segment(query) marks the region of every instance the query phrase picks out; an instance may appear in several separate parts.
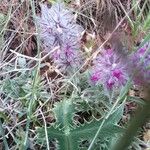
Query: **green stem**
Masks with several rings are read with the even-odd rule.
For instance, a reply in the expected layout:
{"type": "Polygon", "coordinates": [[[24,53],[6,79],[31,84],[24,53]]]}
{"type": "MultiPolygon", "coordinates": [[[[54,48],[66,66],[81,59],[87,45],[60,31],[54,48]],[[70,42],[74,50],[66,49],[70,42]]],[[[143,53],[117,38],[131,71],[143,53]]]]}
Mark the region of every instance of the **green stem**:
{"type": "Polygon", "coordinates": [[[66,142],[65,147],[66,145],[65,150],[73,150],[72,147],[72,137],[68,135],[68,136],[65,137],[65,144],[66,142]]]}
{"type": "MultiPolygon", "coordinates": [[[[23,149],[26,150],[27,148],[27,144],[29,131],[31,119],[32,111],[32,107],[35,101],[34,95],[37,87],[38,75],[39,70],[40,66],[40,62],[39,60],[38,65],[36,69],[36,74],[33,81],[32,92],[31,100],[30,100],[27,112],[27,117],[26,130],[25,141],[24,139],[23,149]]],[[[35,5],[33,1],[31,0],[30,1],[31,7],[34,19],[36,17],[35,10],[35,5]]],[[[40,41],[39,43],[39,38],[37,35],[37,52],[39,59],[40,57],[40,47],[39,45],[40,41]]],[[[36,23],[36,19],[35,21],[36,28],[36,32],[38,31],[36,23]]]]}
{"type": "Polygon", "coordinates": [[[37,84],[38,78],[39,66],[38,64],[38,68],[37,66],[35,77],[33,81],[32,91],[31,100],[30,100],[27,112],[27,118],[26,129],[26,133],[24,143],[24,149],[26,150],[27,149],[27,145],[28,135],[30,125],[32,113],[32,106],[33,106],[35,101],[35,97],[37,85],[38,83],[37,84]]]}

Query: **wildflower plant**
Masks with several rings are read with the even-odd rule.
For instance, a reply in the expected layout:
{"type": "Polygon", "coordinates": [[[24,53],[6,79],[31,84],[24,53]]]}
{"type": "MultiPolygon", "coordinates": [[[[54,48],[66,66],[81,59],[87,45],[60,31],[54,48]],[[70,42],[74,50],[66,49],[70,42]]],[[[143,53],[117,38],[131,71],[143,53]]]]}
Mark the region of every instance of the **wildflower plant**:
{"type": "Polygon", "coordinates": [[[39,29],[41,42],[42,42],[42,45],[47,52],[51,51],[57,46],[60,48],[51,54],[50,58],[52,58],[56,66],[63,71],[64,71],[69,68],[75,68],[80,66],[82,61],[81,59],[81,55],[79,51],[80,47],[81,47],[80,42],[82,35],[83,29],[80,25],[76,24],[75,16],[71,11],[66,9],[63,3],[59,2],[52,4],[51,8],[48,8],[48,6],[43,4],[41,4],[41,16],[37,16],[37,21],[39,29]]]}
{"type": "Polygon", "coordinates": [[[91,71],[91,76],[90,78],[92,83],[96,85],[97,84],[102,84],[107,91],[113,90],[114,88],[118,88],[125,85],[128,79],[128,74],[126,72],[126,65],[122,63],[121,58],[120,56],[115,53],[116,52],[111,49],[106,49],[108,50],[102,50],[101,54],[100,54],[94,59],[93,64],[91,71]]]}
{"type": "MultiPolygon", "coordinates": [[[[114,49],[102,49],[93,61],[89,61],[89,55],[95,49],[91,49],[90,53],[84,55],[85,59],[88,63],[81,72],[73,72],[81,67],[84,58],[81,47],[81,40],[84,29],[76,23],[75,15],[69,9],[65,7],[65,3],[53,1],[50,7],[44,4],[40,4],[41,8],[41,15],[37,14],[35,18],[37,24],[41,47],[43,51],[49,54],[50,60],[53,64],[43,63],[43,58],[34,58],[23,54],[17,49],[10,50],[8,45],[8,51],[11,55],[2,60],[0,66],[1,70],[0,79],[0,83],[1,87],[0,92],[1,96],[0,101],[0,128],[1,134],[0,141],[4,143],[2,149],[47,149],[76,150],[85,149],[89,150],[96,149],[112,149],[113,145],[121,137],[124,132],[124,122],[126,111],[124,112],[126,104],[125,101],[132,98],[127,95],[132,83],[127,82],[130,76],[129,68],[139,69],[144,77],[149,81],[150,74],[149,70],[150,62],[149,44],[145,45],[132,54],[122,60],[122,55],[114,49]],[[53,65],[61,72],[62,77],[52,72],[53,70],[53,65]],[[88,72],[90,72],[90,85],[89,80],[88,72]],[[89,71],[89,66],[91,67],[89,71]]],[[[35,14],[34,5],[34,1],[31,1],[31,7],[33,7],[33,14],[35,14]]],[[[2,41],[6,39],[5,34],[2,34],[2,41]]],[[[37,49],[38,57],[40,52],[37,45],[37,49]]],[[[132,97],[133,101],[137,100],[132,97]]],[[[87,46],[89,44],[87,39],[87,46]]],[[[142,145],[137,142],[136,144],[142,145]]],[[[12,10],[17,10],[13,8],[12,10]]]]}

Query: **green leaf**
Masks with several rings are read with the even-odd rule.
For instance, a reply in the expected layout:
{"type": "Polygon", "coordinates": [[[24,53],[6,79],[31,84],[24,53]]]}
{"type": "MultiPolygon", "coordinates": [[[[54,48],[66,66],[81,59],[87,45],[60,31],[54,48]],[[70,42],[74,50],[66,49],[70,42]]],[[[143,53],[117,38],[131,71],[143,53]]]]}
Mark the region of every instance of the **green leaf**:
{"type": "Polygon", "coordinates": [[[0,29],[1,27],[1,26],[4,22],[6,20],[6,16],[2,13],[0,13],[0,29]]]}
{"type": "MultiPolygon", "coordinates": [[[[52,126],[47,128],[49,140],[50,138],[51,140],[57,138],[58,138],[58,139],[63,137],[64,136],[64,132],[63,131],[58,129],[57,127],[52,126]]],[[[45,136],[45,132],[43,127],[37,127],[36,130],[38,134],[37,135],[39,140],[42,141],[43,140],[45,136]]]]}
{"type": "Polygon", "coordinates": [[[144,26],[143,24],[144,30],[148,30],[150,27],[150,14],[149,14],[144,22],[144,26]]]}
{"type": "MultiPolygon", "coordinates": [[[[73,139],[74,137],[75,141],[80,139],[81,138],[88,139],[92,139],[94,136],[99,127],[99,123],[101,122],[97,121],[92,121],[91,123],[87,123],[83,125],[85,126],[81,126],[76,129],[72,131],[73,139]]],[[[115,135],[113,134],[120,133],[124,130],[119,126],[111,124],[107,124],[103,126],[101,131],[98,137],[102,139],[106,138],[107,137],[111,137],[115,135]]]]}
{"type": "Polygon", "coordinates": [[[125,102],[124,104],[123,102],[120,106],[116,107],[116,108],[109,117],[106,121],[107,124],[110,124],[108,123],[113,124],[117,124],[119,122],[123,115],[124,109],[125,102]]]}
{"type": "MultiPolygon", "coordinates": [[[[103,120],[104,119],[106,119],[106,121],[102,128],[102,129],[99,134],[98,137],[103,140],[107,138],[108,137],[113,139],[115,135],[119,133],[122,133],[123,129],[119,126],[117,124],[120,120],[123,114],[124,104],[122,104],[115,109],[110,115],[107,119],[105,117],[98,120],[94,119],[90,122],[86,122],[86,120],[84,124],[79,124],[78,126],[74,124],[73,124],[73,120],[72,118],[74,115],[75,111],[74,109],[75,107],[71,99],[67,100],[63,100],[62,102],[56,103],[54,108],[53,111],[55,115],[56,119],[56,123],[52,127],[48,128],[47,127],[48,136],[49,140],[55,139],[58,141],[59,147],[60,150],[78,150],[81,139],[84,139],[91,140],[94,136],[103,120]],[[75,126],[71,126],[71,125],[73,125],[75,126]],[[54,126],[56,126],[58,127],[54,127],[54,126]]],[[[45,140],[45,134],[44,127],[42,127],[37,130],[38,134],[38,139],[42,141],[41,142],[45,140]]]]}
{"type": "Polygon", "coordinates": [[[18,57],[18,63],[21,68],[25,68],[26,66],[26,59],[23,57],[18,57]]]}
{"type": "MultiPolygon", "coordinates": [[[[50,140],[56,139],[58,141],[59,147],[60,150],[78,150],[78,145],[77,141],[74,141],[70,132],[68,134],[64,134],[66,133],[62,130],[60,130],[57,126],[56,128],[52,126],[52,127],[47,128],[48,134],[49,141],[50,140]]],[[[41,128],[37,128],[37,132],[38,140],[39,143],[45,143],[45,132],[43,127],[41,128]]]]}
{"type": "Polygon", "coordinates": [[[75,107],[71,99],[66,99],[58,103],[56,103],[54,108],[53,109],[54,114],[56,118],[56,123],[59,127],[61,129],[67,127],[71,127],[69,126],[73,125],[73,119],[75,111],[75,107]]]}
{"type": "Polygon", "coordinates": [[[127,99],[129,101],[136,102],[137,104],[144,105],[145,103],[141,98],[132,96],[128,96],[127,99]]]}
{"type": "MultiPolygon", "coordinates": [[[[71,132],[74,134],[76,134],[81,136],[81,133],[83,137],[84,135],[84,139],[86,137],[93,137],[98,129],[99,127],[99,126],[103,120],[104,119],[106,118],[103,118],[99,120],[94,120],[90,122],[84,123],[86,124],[79,126],[81,127],[78,127],[71,132]]],[[[112,128],[118,127],[117,124],[120,120],[122,117],[124,108],[124,104],[121,104],[120,106],[115,109],[106,121],[100,133],[100,134],[103,133],[104,135],[104,131],[106,134],[108,129],[109,131],[109,127],[110,129],[112,125],[112,128]]],[[[112,132],[113,134],[113,131],[112,132]]],[[[110,133],[109,134],[110,136],[110,133]]]]}
{"type": "Polygon", "coordinates": [[[121,100],[124,100],[131,86],[131,82],[132,84],[131,79],[129,79],[126,84],[125,87],[123,87],[120,93],[118,98],[121,100]]]}

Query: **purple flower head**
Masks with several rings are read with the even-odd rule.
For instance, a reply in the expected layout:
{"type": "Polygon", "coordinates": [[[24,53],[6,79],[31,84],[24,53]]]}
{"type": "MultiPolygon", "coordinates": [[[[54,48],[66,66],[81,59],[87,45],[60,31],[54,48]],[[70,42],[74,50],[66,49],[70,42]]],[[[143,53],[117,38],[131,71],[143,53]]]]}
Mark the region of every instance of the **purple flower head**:
{"type": "Polygon", "coordinates": [[[47,50],[50,50],[56,46],[60,46],[64,42],[68,39],[67,38],[71,39],[71,41],[74,41],[73,44],[79,42],[81,38],[81,33],[83,32],[83,28],[77,24],[76,23],[76,19],[75,21],[74,16],[71,11],[67,10],[64,5],[65,4],[61,3],[57,2],[59,3],[55,3],[50,7],[52,8],[48,8],[47,5],[41,4],[41,16],[37,16],[37,21],[40,32],[40,37],[44,44],[47,48],[47,50]]]}
{"type": "Polygon", "coordinates": [[[81,57],[77,55],[81,54],[77,51],[79,50],[81,46],[80,41],[81,43],[82,33],[84,30],[80,25],[76,24],[76,22],[75,18],[73,14],[70,10],[66,9],[63,3],[57,2],[52,5],[51,8],[48,8],[47,5],[41,4],[41,16],[37,16],[37,22],[39,30],[39,35],[42,42],[42,45],[46,51],[52,51],[54,47],[59,46],[60,48],[50,56],[53,60],[56,65],[60,67],[67,68],[68,66],[72,66],[76,67],[80,64],[81,60],[79,60],[81,57]]]}
{"type": "Polygon", "coordinates": [[[95,84],[103,84],[103,85],[106,89],[111,90],[114,88],[119,87],[125,85],[126,82],[128,78],[128,75],[126,73],[126,65],[121,62],[121,58],[111,49],[106,49],[108,50],[103,50],[101,54],[99,54],[93,62],[93,65],[91,71],[91,78],[90,78],[92,83],[95,84]]]}
{"type": "Polygon", "coordinates": [[[54,63],[56,64],[57,68],[61,69],[62,71],[67,70],[69,71],[70,69],[75,68],[81,66],[82,62],[82,60],[81,55],[79,51],[74,49],[71,46],[67,45],[63,45],[65,46],[61,49],[59,49],[55,52],[54,52],[52,56],[53,60],[55,60],[54,63]]]}
{"type": "Polygon", "coordinates": [[[134,83],[138,85],[143,84],[143,82],[145,82],[150,83],[150,43],[146,43],[143,47],[139,48],[137,51],[132,54],[131,53],[130,59],[131,67],[129,68],[134,68],[134,70],[133,70],[129,69],[130,74],[133,74],[133,77],[134,83]],[[132,72],[134,71],[134,75],[132,72]]]}

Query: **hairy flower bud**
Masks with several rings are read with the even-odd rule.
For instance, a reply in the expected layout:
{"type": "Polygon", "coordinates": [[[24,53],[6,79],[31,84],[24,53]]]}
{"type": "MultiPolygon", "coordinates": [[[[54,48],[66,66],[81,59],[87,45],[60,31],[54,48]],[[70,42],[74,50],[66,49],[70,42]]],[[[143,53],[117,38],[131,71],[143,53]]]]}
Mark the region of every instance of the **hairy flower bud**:
{"type": "Polygon", "coordinates": [[[91,72],[91,79],[92,83],[97,84],[103,84],[104,88],[106,88],[108,90],[112,90],[114,88],[119,87],[125,85],[126,82],[128,78],[128,76],[126,72],[126,65],[121,62],[121,58],[111,49],[106,49],[108,50],[103,50],[101,54],[99,54],[95,60],[94,59],[93,64],[91,72]]]}
{"type": "Polygon", "coordinates": [[[54,47],[59,46],[59,49],[53,53],[50,57],[53,59],[54,63],[55,64],[63,70],[69,67],[79,67],[81,62],[81,58],[79,50],[81,46],[80,42],[82,35],[83,29],[80,25],[76,24],[76,21],[72,12],[65,8],[64,4],[57,2],[59,3],[54,3],[49,9],[45,4],[41,4],[41,16],[37,16],[37,21],[40,33],[40,38],[42,42],[43,46],[46,51],[52,51],[54,47]]]}

